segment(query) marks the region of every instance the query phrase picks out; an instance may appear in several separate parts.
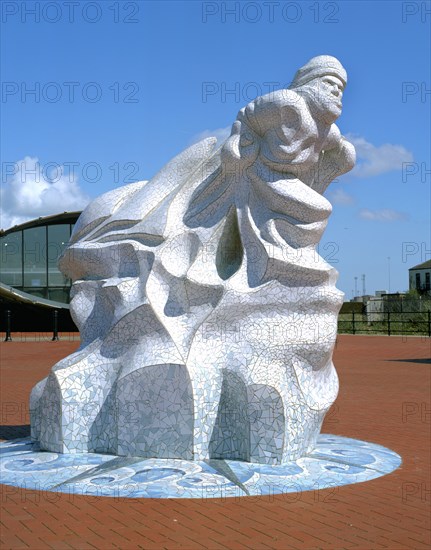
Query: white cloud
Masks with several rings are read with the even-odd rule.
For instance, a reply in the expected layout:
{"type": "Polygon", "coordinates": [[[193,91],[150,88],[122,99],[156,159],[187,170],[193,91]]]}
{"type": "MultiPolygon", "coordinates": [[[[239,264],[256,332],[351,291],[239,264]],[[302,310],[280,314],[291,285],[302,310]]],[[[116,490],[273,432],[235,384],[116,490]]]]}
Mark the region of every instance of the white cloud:
{"type": "Polygon", "coordinates": [[[407,215],[405,213],[389,209],[372,210],[368,209],[363,209],[359,212],[359,216],[363,219],[373,221],[391,222],[398,221],[402,221],[407,219],[407,215]]]}
{"type": "Polygon", "coordinates": [[[36,157],[27,157],[15,163],[13,174],[7,182],[2,184],[0,195],[0,226],[5,229],[35,218],[67,211],[78,211],[83,209],[91,199],[80,187],[76,177],[72,174],[65,174],[63,167],[57,166],[48,175],[36,157]]]}
{"type": "Polygon", "coordinates": [[[337,189],[335,190],[329,191],[328,195],[331,202],[335,204],[344,205],[349,205],[354,203],[354,198],[349,194],[342,189],[337,189]]]}
{"type": "Polygon", "coordinates": [[[206,138],[211,137],[217,137],[217,144],[220,145],[229,137],[231,130],[231,126],[228,126],[224,128],[219,128],[212,130],[207,129],[197,134],[192,138],[191,143],[192,144],[196,143],[206,138]]]}
{"type": "Polygon", "coordinates": [[[352,176],[364,178],[374,176],[396,170],[402,170],[403,163],[413,161],[413,154],[407,150],[401,145],[396,145],[387,143],[379,146],[375,146],[362,137],[347,134],[346,137],[355,146],[357,154],[357,162],[355,167],[351,173],[352,176]]]}

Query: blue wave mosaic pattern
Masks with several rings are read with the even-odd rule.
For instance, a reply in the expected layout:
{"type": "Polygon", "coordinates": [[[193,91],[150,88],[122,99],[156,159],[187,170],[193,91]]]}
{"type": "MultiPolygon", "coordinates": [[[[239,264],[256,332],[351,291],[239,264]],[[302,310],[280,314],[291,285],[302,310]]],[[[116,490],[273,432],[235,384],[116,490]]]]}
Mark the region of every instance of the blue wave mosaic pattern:
{"type": "Polygon", "coordinates": [[[189,461],[177,459],[144,459],[140,457],[120,457],[98,453],[64,454],[41,451],[27,438],[0,444],[0,464],[1,480],[3,484],[38,490],[75,494],[112,497],[145,498],[218,498],[290,493],[328,488],[372,480],[392,472],[400,466],[401,460],[399,455],[387,448],[374,444],[339,436],[320,434],[315,450],[302,458],[280,465],[270,465],[228,460],[189,461]]]}

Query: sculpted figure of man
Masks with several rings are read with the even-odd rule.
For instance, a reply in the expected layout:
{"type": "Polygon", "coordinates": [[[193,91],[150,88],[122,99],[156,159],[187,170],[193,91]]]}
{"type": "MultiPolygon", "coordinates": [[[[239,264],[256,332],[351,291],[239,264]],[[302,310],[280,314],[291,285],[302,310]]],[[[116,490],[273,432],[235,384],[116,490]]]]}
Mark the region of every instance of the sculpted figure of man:
{"type": "Polygon", "coordinates": [[[304,183],[321,193],[334,178],[352,169],[355,161],[354,147],[341,134],[334,122],[341,114],[343,94],[347,79],[346,73],[339,61],[330,56],[319,56],[314,58],[298,70],[289,88],[276,91],[256,99],[241,110],[233,127],[233,135],[237,134],[241,136],[239,147],[250,160],[257,154],[256,144],[261,143],[261,160],[269,168],[268,173],[272,171],[294,175],[304,183]]]}
{"type": "Polygon", "coordinates": [[[342,65],[332,56],[318,56],[299,69],[290,87],[256,99],[239,112],[228,140],[218,149],[215,138],[204,139],[175,158],[148,182],[139,182],[110,192],[93,201],[82,214],[59,266],[73,281],[71,312],[81,332],[81,349],[54,366],[50,375],[32,390],[32,436],[45,449],[61,452],[98,452],[149,457],[196,459],[236,459],[265,463],[281,463],[305,455],[314,445],[325,414],[337,395],[338,379],[331,358],[337,330],[337,317],[343,296],[335,287],[337,273],[315,250],[331,213],[331,204],[321,195],[332,180],[354,167],[355,148],[342,136],[334,122],[341,113],[341,101],[347,78],[342,65]]]}

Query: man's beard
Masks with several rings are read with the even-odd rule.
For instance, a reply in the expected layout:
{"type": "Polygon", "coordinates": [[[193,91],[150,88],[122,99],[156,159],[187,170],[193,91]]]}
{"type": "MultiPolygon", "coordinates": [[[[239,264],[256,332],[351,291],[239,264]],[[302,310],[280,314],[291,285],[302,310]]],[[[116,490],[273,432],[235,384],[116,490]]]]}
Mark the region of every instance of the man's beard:
{"type": "Polygon", "coordinates": [[[328,125],[332,124],[341,114],[341,105],[339,108],[335,103],[335,99],[330,92],[326,93],[321,87],[317,86],[304,85],[296,89],[294,91],[303,97],[307,104],[313,117],[323,122],[328,125]]]}

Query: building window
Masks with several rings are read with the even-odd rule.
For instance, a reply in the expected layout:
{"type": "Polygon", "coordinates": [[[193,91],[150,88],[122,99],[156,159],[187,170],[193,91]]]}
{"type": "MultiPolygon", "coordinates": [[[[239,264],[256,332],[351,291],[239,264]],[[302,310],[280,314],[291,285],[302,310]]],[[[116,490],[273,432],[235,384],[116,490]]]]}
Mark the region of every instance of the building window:
{"type": "Polygon", "coordinates": [[[56,225],[48,225],[48,232],[47,258],[48,264],[48,287],[63,287],[71,284],[69,279],[60,272],[58,268],[58,261],[65,248],[66,247],[70,237],[70,224],[60,224],[56,225]]]}
{"type": "Polygon", "coordinates": [[[17,289],[36,296],[59,302],[68,303],[71,284],[71,280],[63,275],[58,268],[58,261],[69,241],[75,223],[55,223],[51,225],[43,225],[21,230],[13,231],[0,238],[0,281],[17,289]]]}
{"type": "Polygon", "coordinates": [[[14,287],[19,287],[23,285],[22,274],[22,230],[8,234],[0,239],[0,278],[1,282],[14,287]]]}
{"type": "Polygon", "coordinates": [[[426,272],[425,277],[425,289],[426,291],[430,291],[431,290],[430,273],[431,272],[426,272]]]}
{"type": "Polygon", "coordinates": [[[416,279],[416,290],[421,290],[421,282],[420,273],[416,273],[415,277],[416,279]]]}
{"type": "Polygon", "coordinates": [[[44,292],[37,290],[47,286],[46,240],[46,226],[42,226],[24,230],[23,249],[24,281],[24,286],[33,290],[36,292],[30,292],[43,297],[44,292]]]}

